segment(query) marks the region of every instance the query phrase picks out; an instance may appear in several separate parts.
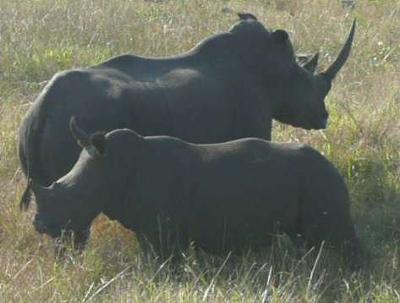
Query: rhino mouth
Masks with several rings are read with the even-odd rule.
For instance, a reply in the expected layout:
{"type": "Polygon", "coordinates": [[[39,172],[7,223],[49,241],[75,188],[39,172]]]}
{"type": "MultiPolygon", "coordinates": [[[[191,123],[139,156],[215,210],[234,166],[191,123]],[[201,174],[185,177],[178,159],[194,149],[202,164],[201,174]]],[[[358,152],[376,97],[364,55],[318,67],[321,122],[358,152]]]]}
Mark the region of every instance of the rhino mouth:
{"type": "Polygon", "coordinates": [[[61,237],[62,231],[62,230],[59,226],[47,222],[47,223],[42,220],[35,219],[33,223],[34,227],[38,233],[43,234],[45,234],[53,238],[56,238],[61,237]]]}
{"type": "Polygon", "coordinates": [[[323,111],[321,114],[317,115],[312,115],[308,120],[303,123],[300,123],[300,127],[304,128],[308,130],[317,130],[326,129],[328,125],[329,119],[329,115],[327,111],[323,111]]]}
{"type": "Polygon", "coordinates": [[[307,130],[319,130],[326,129],[328,125],[328,119],[322,119],[318,122],[316,122],[316,123],[306,127],[302,126],[302,128],[305,128],[307,130]]]}
{"type": "Polygon", "coordinates": [[[53,224],[47,224],[40,220],[34,220],[33,224],[35,228],[38,233],[47,235],[51,237],[54,241],[56,251],[61,249],[62,250],[71,243],[74,249],[78,251],[83,251],[89,239],[90,235],[90,227],[80,230],[74,231],[70,229],[69,230],[60,228],[60,227],[53,224]]]}

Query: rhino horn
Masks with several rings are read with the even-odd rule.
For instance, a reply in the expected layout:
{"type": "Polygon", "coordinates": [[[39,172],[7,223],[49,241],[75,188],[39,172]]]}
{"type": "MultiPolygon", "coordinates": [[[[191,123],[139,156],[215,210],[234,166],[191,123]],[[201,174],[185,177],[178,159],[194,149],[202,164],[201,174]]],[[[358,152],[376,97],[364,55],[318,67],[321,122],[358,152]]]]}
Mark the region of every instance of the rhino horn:
{"type": "Polygon", "coordinates": [[[77,125],[76,119],[73,115],[70,120],[70,130],[72,134],[78,145],[87,151],[89,155],[93,157],[93,158],[97,158],[101,156],[101,152],[92,143],[91,137],[82,129],[77,125]]]}
{"type": "Polygon", "coordinates": [[[319,54],[320,53],[316,53],[307,63],[302,66],[307,70],[312,73],[314,73],[316,69],[318,64],[319,54]]]}
{"type": "Polygon", "coordinates": [[[356,24],[356,20],[354,19],[350,32],[346,41],[344,45],[337,58],[327,70],[322,73],[325,76],[330,80],[333,80],[339,70],[340,70],[347,60],[351,50],[352,44],[354,37],[356,24]]]}

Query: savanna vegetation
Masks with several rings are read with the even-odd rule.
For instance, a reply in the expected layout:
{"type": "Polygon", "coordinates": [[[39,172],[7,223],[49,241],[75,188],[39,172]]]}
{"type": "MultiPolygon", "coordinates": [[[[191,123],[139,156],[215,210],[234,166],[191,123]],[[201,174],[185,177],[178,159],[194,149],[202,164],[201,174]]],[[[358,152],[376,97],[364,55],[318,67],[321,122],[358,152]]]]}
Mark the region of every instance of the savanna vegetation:
{"type": "Polygon", "coordinates": [[[341,0],[250,0],[215,1],[207,0],[119,0],[115,1],[93,0],[0,0],[0,302],[315,302],[400,302],[400,24],[400,0],[358,0],[354,9],[343,7],[341,0]],[[274,123],[273,140],[305,142],[319,149],[339,168],[349,187],[352,198],[352,211],[358,232],[367,252],[367,264],[362,272],[350,273],[332,252],[322,247],[299,258],[287,238],[279,235],[270,250],[258,255],[216,257],[189,252],[179,268],[172,268],[168,262],[162,264],[141,253],[133,234],[105,218],[98,218],[88,248],[81,256],[69,252],[63,261],[55,261],[51,240],[35,232],[31,224],[34,207],[24,214],[18,210],[18,201],[26,182],[19,168],[16,143],[18,127],[25,113],[46,82],[59,70],[96,64],[112,56],[129,52],[146,56],[162,56],[180,53],[189,49],[202,39],[216,32],[227,30],[236,20],[236,11],[253,12],[268,28],[284,28],[289,32],[298,52],[309,53],[320,51],[321,69],[334,59],[344,40],[354,16],[359,20],[352,55],[336,80],[327,101],[331,115],[329,128],[325,131],[306,131],[274,123]]]}

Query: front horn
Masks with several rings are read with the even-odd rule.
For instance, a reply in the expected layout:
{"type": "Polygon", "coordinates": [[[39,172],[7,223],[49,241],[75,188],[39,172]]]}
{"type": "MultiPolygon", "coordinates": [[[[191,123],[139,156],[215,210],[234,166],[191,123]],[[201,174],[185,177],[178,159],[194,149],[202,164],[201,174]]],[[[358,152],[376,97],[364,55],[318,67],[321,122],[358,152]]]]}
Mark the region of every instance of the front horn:
{"type": "Polygon", "coordinates": [[[350,32],[346,41],[342,49],[337,58],[333,63],[327,70],[322,73],[325,76],[330,80],[333,80],[339,70],[340,70],[347,60],[351,50],[352,44],[354,38],[356,23],[356,19],[354,19],[350,32]]]}
{"type": "Polygon", "coordinates": [[[73,115],[70,120],[70,130],[72,134],[78,145],[86,150],[91,157],[97,158],[101,156],[101,154],[97,148],[92,144],[90,136],[83,130],[79,127],[78,126],[76,122],[76,119],[73,115]]]}

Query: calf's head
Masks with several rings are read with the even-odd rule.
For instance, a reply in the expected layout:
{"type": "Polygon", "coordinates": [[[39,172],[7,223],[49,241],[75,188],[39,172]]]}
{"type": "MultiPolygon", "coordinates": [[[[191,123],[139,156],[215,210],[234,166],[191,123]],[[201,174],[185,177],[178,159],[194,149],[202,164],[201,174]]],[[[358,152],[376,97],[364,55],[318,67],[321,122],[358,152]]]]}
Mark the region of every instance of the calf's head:
{"type": "Polygon", "coordinates": [[[328,113],[325,106],[324,100],[330,89],[334,78],[346,61],[350,53],[356,25],[354,21],[347,39],[336,60],[322,73],[315,73],[318,63],[318,53],[305,64],[298,65],[288,33],[283,30],[268,31],[252,14],[240,14],[241,21],[232,27],[230,31],[236,38],[234,48],[237,53],[237,61],[242,62],[254,77],[251,81],[255,81],[258,87],[264,87],[265,96],[272,105],[273,118],[284,123],[307,129],[322,129],[327,127],[328,113]]]}
{"type": "Polygon", "coordinates": [[[96,133],[89,136],[77,126],[73,117],[70,124],[71,131],[76,141],[83,149],[78,160],[69,173],[47,187],[42,186],[31,180],[32,189],[36,199],[37,207],[37,212],[33,223],[35,228],[39,233],[43,233],[55,238],[59,238],[63,235],[67,236],[74,235],[74,241],[77,246],[83,246],[88,239],[91,222],[103,210],[107,203],[119,203],[122,196],[122,187],[127,177],[129,156],[134,157],[135,153],[122,148],[127,142],[134,150],[138,142],[144,138],[129,130],[118,130],[107,133],[96,133]]]}

